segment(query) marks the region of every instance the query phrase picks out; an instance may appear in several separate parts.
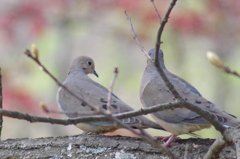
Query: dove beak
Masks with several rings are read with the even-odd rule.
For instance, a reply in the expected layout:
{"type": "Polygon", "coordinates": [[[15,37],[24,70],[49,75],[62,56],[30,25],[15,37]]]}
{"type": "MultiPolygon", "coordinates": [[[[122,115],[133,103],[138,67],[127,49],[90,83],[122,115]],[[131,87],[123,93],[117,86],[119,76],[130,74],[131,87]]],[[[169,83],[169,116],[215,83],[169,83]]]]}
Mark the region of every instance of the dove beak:
{"type": "Polygon", "coordinates": [[[94,69],[93,74],[97,77],[99,77],[96,71],[94,69]]]}

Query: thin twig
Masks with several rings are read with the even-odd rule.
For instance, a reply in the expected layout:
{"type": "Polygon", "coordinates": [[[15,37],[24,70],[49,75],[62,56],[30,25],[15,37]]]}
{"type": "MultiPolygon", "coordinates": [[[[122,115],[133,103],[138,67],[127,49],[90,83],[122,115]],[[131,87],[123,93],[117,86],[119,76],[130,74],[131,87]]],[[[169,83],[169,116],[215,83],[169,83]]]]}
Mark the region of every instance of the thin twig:
{"type": "Polygon", "coordinates": [[[131,31],[132,35],[136,42],[144,53],[147,58],[150,59],[152,58],[148,55],[148,53],[139,40],[136,33],[135,33],[132,22],[131,23],[131,19],[128,15],[126,10],[125,13],[125,14],[130,25],[131,29],[131,31]]]}
{"type": "Polygon", "coordinates": [[[107,112],[111,114],[111,109],[110,109],[112,101],[112,95],[113,89],[116,79],[116,78],[118,74],[118,69],[116,66],[114,69],[114,74],[110,83],[109,88],[108,97],[107,104],[107,108],[109,109],[106,109],[110,112],[107,112]]]}
{"type": "Polygon", "coordinates": [[[231,74],[235,76],[240,77],[240,74],[235,71],[229,70],[231,69],[226,66],[221,66],[223,67],[220,67],[223,71],[229,74],[231,74]]]}
{"type": "Polygon", "coordinates": [[[155,50],[155,58],[154,63],[156,67],[157,70],[163,79],[169,89],[172,93],[176,99],[181,99],[181,97],[172,84],[167,77],[163,71],[160,66],[158,54],[161,42],[161,37],[165,26],[168,20],[170,14],[173,8],[176,3],[177,0],[172,0],[168,9],[166,13],[161,22],[161,24],[158,31],[156,43],[155,50]]]}
{"type": "Polygon", "coordinates": [[[159,12],[155,4],[154,0],[150,0],[152,3],[156,12],[160,22],[161,24],[161,17],[159,12]]]}
{"type": "Polygon", "coordinates": [[[225,65],[224,64],[222,61],[215,52],[209,51],[207,53],[207,57],[211,63],[225,72],[229,74],[231,74],[235,76],[240,77],[240,74],[235,71],[233,71],[225,65]]]}
{"type": "MultiPolygon", "coordinates": [[[[2,97],[3,99],[2,92],[2,81],[1,68],[0,69],[0,109],[2,109],[2,97]]],[[[1,139],[2,130],[3,122],[3,118],[1,114],[0,117],[0,141],[1,139]]]]}

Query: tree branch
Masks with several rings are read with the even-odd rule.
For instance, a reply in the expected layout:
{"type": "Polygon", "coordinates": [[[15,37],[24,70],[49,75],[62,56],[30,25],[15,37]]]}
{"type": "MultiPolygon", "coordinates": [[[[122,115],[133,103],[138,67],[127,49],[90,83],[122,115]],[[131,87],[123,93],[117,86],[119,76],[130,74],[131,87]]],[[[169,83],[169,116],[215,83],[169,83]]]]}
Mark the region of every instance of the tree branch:
{"type": "Polygon", "coordinates": [[[131,31],[132,35],[136,42],[144,53],[147,58],[150,59],[152,58],[148,55],[148,54],[146,50],[141,43],[138,38],[137,35],[134,30],[133,25],[131,21],[131,19],[128,15],[126,11],[125,10],[125,14],[130,25],[131,29],[131,31]]]}
{"type": "Polygon", "coordinates": [[[229,67],[225,66],[221,60],[216,53],[209,51],[207,53],[207,57],[211,63],[222,70],[226,73],[231,74],[235,76],[240,77],[240,74],[235,71],[232,71],[229,67]]]}
{"type": "Polygon", "coordinates": [[[110,83],[108,93],[107,107],[108,109],[106,110],[110,111],[107,113],[111,114],[111,109],[110,109],[112,102],[112,97],[113,87],[115,83],[117,75],[118,75],[118,69],[116,66],[114,69],[114,74],[110,83]]]}
{"type": "Polygon", "coordinates": [[[158,54],[161,42],[161,37],[165,26],[168,20],[170,14],[173,8],[176,3],[177,0],[172,0],[168,9],[161,22],[161,24],[159,28],[156,41],[155,50],[155,58],[154,63],[157,70],[163,79],[169,89],[172,93],[176,99],[181,99],[181,97],[172,84],[167,77],[163,71],[160,66],[159,60],[159,56],[158,54]]]}
{"type": "Polygon", "coordinates": [[[226,130],[225,134],[223,136],[224,140],[227,141],[229,142],[226,144],[234,143],[235,145],[237,157],[239,159],[240,157],[240,125],[236,126],[238,127],[230,127],[227,129],[226,130]]]}
{"type": "Polygon", "coordinates": [[[219,157],[219,155],[225,146],[227,146],[227,144],[223,138],[223,136],[221,136],[217,138],[214,142],[209,149],[209,150],[204,157],[204,159],[218,159],[219,157]]]}
{"type": "Polygon", "coordinates": [[[154,1],[155,0],[150,0],[152,3],[154,7],[155,11],[157,14],[158,18],[161,24],[161,18],[160,13],[159,13],[154,1]]]}
{"type": "MultiPolygon", "coordinates": [[[[22,119],[26,120],[30,122],[44,122],[52,124],[57,124],[66,125],[75,124],[83,122],[106,121],[112,121],[112,120],[103,115],[84,116],[76,118],[66,119],[61,119],[45,117],[34,116],[32,115],[20,113],[19,112],[0,109],[0,115],[1,115],[13,118],[22,119]]],[[[210,114],[209,116],[204,115],[206,112],[200,108],[197,107],[189,103],[188,104],[184,106],[178,102],[173,102],[175,103],[161,104],[160,104],[147,108],[136,111],[132,111],[116,114],[114,114],[111,116],[120,119],[128,118],[137,116],[142,115],[146,115],[153,112],[166,110],[186,107],[191,110],[195,112],[205,116],[205,119],[209,121],[212,125],[216,125],[217,128],[218,126],[218,121],[217,124],[213,122],[212,118],[213,118],[210,114]]],[[[221,129],[221,128],[222,127],[218,128],[221,129]]]]}

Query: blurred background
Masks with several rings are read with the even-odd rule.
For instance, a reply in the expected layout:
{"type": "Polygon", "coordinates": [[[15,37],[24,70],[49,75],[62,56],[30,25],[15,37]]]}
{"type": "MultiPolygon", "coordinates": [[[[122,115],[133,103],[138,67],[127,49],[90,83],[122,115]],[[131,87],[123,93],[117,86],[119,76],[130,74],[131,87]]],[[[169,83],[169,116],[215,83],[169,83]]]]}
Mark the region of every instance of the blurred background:
{"type": "MultiPolygon", "coordinates": [[[[93,80],[107,87],[112,77],[114,67],[118,66],[120,71],[113,92],[121,99],[136,109],[140,109],[139,89],[141,77],[146,64],[146,58],[131,35],[130,26],[124,14],[125,9],[131,18],[136,32],[144,47],[148,50],[154,47],[157,32],[159,25],[159,20],[150,1],[126,0],[113,1],[109,0],[93,0],[89,1],[83,0],[38,0],[1,0],[0,5],[0,66],[2,70],[3,81],[3,105],[4,109],[41,116],[66,118],[62,115],[46,114],[39,108],[39,102],[44,102],[50,109],[57,110],[56,95],[58,87],[50,77],[40,70],[37,64],[23,54],[26,48],[30,48],[31,44],[35,43],[39,50],[39,57],[42,62],[61,82],[65,80],[70,62],[78,56],[85,55],[94,58],[99,78],[90,75],[93,80]]],[[[163,43],[161,47],[165,54],[165,60],[167,68],[193,85],[199,90],[201,94],[227,112],[240,118],[240,79],[234,76],[226,74],[209,63],[205,54],[209,50],[216,52],[227,66],[240,72],[240,17],[240,0],[202,0],[197,1],[187,0],[183,1],[179,0],[174,8],[163,34],[163,43]]],[[[33,123],[4,117],[2,139],[26,137],[30,138],[80,134],[81,130],[71,126],[54,125],[42,123],[33,123]]],[[[170,0],[154,0],[162,17],[168,8],[170,0]]],[[[220,134],[213,128],[196,132],[204,138],[215,138],[220,134]]],[[[169,135],[169,133],[149,129],[150,134],[160,136],[169,135]]],[[[119,134],[133,136],[127,130],[119,130],[108,135],[119,134]]]]}

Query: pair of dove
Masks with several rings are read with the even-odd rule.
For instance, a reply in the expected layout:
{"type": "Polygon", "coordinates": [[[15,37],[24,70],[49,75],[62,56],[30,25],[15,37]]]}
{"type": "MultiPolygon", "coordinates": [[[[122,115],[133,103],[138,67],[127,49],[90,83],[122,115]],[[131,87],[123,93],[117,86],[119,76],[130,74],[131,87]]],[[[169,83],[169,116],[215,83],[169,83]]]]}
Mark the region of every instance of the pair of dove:
{"type": "MultiPolygon", "coordinates": [[[[90,116],[94,114],[94,111],[83,102],[85,101],[95,107],[97,107],[106,112],[108,108],[114,114],[131,111],[134,110],[112,93],[112,99],[111,106],[107,108],[108,91],[105,87],[95,82],[86,75],[91,74],[98,76],[95,70],[94,62],[91,58],[84,56],[80,56],[73,61],[70,68],[66,79],[62,84],[76,95],[83,99],[84,101],[80,101],[67,92],[65,89],[61,88],[59,90],[57,98],[58,103],[63,112],[70,112],[65,114],[70,118],[78,117],[78,114],[83,114],[80,116],[90,116]]],[[[152,128],[165,130],[173,134],[172,135],[163,139],[163,141],[168,140],[163,144],[168,147],[178,135],[191,133],[198,130],[211,127],[211,124],[201,116],[194,112],[185,108],[176,108],[178,109],[159,111],[151,114],[157,123],[154,122],[142,116],[133,117],[125,119],[122,119],[122,122],[134,128],[152,128]]],[[[240,124],[240,121],[233,116],[226,113],[217,107],[211,102],[205,99],[198,91],[198,90],[184,80],[168,71],[164,65],[163,52],[159,49],[159,58],[160,66],[170,81],[174,86],[182,98],[210,113],[222,124],[228,126],[236,126],[240,124]]],[[[165,83],[155,68],[153,60],[148,59],[146,67],[141,81],[140,94],[141,102],[145,108],[160,104],[166,104],[176,101],[173,95],[169,90],[165,83]]],[[[85,131],[95,133],[104,133],[114,131],[122,127],[113,122],[109,122],[95,121],[97,122],[80,123],[75,126],[85,131]]],[[[150,57],[154,60],[155,49],[151,49],[149,52],[150,57]]]]}

